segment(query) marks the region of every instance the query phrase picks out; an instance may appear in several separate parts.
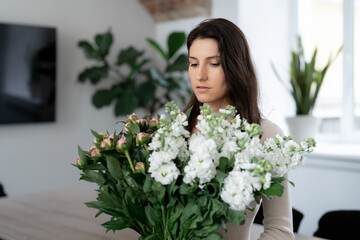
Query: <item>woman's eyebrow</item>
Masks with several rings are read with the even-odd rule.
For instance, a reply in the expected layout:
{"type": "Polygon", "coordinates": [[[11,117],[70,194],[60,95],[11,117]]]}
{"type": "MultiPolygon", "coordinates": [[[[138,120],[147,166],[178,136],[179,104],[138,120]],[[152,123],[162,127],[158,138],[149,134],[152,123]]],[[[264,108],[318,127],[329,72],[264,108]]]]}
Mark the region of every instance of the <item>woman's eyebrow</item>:
{"type": "MultiPolygon", "coordinates": [[[[220,56],[216,56],[218,55],[214,56],[210,56],[205,59],[208,59],[220,58],[220,56]]],[[[197,60],[197,58],[192,56],[190,56],[187,58],[197,60]]]]}

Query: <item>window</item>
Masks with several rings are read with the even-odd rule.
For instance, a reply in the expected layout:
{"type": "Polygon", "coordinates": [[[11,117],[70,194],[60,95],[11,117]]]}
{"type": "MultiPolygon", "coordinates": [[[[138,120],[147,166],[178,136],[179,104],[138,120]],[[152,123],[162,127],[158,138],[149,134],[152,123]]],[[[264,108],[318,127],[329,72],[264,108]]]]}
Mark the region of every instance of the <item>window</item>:
{"type": "Polygon", "coordinates": [[[299,33],[302,37],[306,57],[309,58],[314,48],[317,47],[318,51],[317,61],[318,67],[323,67],[329,59],[330,53],[333,57],[343,44],[343,49],[329,68],[320,91],[313,114],[322,119],[319,131],[323,137],[329,139],[333,138],[338,140],[340,135],[342,139],[360,141],[360,68],[354,66],[359,66],[360,62],[360,0],[298,0],[298,19],[299,33]]]}

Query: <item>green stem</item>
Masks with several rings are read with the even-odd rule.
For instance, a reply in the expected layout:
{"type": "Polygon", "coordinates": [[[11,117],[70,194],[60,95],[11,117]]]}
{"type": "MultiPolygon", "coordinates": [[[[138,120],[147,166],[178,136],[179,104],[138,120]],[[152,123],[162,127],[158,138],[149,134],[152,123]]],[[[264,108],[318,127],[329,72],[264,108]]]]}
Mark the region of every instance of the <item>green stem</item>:
{"type": "Polygon", "coordinates": [[[167,237],[167,229],[165,215],[165,208],[163,205],[161,206],[162,214],[163,227],[164,233],[164,238],[165,240],[169,239],[171,239],[167,237]]]}
{"type": "Polygon", "coordinates": [[[131,159],[129,154],[128,150],[125,150],[124,152],[127,158],[131,168],[132,172],[135,173],[135,170],[131,159]]]}
{"type": "MultiPolygon", "coordinates": [[[[146,173],[149,167],[149,161],[148,160],[149,156],[147,156],[146,159],[146,165],[145,169],[146,173]]],[[[149,151],[145,143],[144,145],[143,145],[149,155],[149,151]]]]}
{"type": "Polygon", "coordinates": [[[149,155],[149,151],[145,143],[144,145],[143,145],[149,155]]]}

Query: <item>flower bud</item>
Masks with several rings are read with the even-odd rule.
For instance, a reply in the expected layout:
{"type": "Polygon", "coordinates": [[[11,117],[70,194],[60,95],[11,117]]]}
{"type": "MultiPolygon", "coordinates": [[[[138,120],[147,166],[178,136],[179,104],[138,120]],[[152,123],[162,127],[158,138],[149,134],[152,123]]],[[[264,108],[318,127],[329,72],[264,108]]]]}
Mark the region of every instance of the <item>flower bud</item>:
{"type": "Polygon", "coordinates": [[[140,119],[136,121],[136,123],[139,127],[141,131],[147,131],[149,127],[149,124],[147,120],[145,119],[140,119]]]}
{"type": "Polygon", "coordinates": [[[155,117],[151,119],[149,123],[149,128],[156,131],[159,127],[158,119],[155,117]]]}
{"type": "Polygon", "coordinates": [[[126,133],[130,132],[129,131],[128,126],[129,128],[130,122],[128,122],[125,124],[124,131],[126,133]]]}
{"type": "Polygon", "coordinates": [[[86,165],[86,161],[82,159],[79,157],[77,157],[76,162],[76,166],[80,169],[81,169],[86,165]]]}
{"type": "Polygon", "coordinates": [[[149,141],[149,135],[147,133],[141,132],[137,134],[136,139],[136,143],[139,145],[147,144],[149,141]]]}
{"type": "Polygon", "coordinates": [[[111,150],[114,146],[113,142],[110,138],[106,138],[101,142],[100,147],[105,150],[111,150]]]}
{"type": "Polygon", "coordinates": [[[100,158],[102,155],[99,149],[96,148],[92,150],[91,153],[91,157],[98,158],[100,158]]]}
{"type": "Polygon", "coordinates": [[[139,119],[138,118],[135,114],[135,113],[132,114],[127,116],[126,122],[129,123],[127,122],[133,121],[131,122],[135,122],[139,119]]]}
{"type": "Polygon", "coordinates": [[[145,172],[145,167],[146,169],[145,163],[141,162],[137,162],[136,166],[135,167],[135,172],[139,172],[137,173],[141,172],[145,172]]]}
{"type": "Polygon", "coordinates": [[[119,152],[125,152],[123,151],[128,150],[126,143],[126,139],[124,135],[117,141],[116,146],[116,150],[119,152]]]}
{"type": "Polygon", "coordinates": [[[94,143],[96,144],[100,144],[103,140],[103,139],[108,137],[108,134],[101,132],[103,133],[99,133],[99,135],[103,138],[99,138],[95,137],[94,139],[94,143]]]}

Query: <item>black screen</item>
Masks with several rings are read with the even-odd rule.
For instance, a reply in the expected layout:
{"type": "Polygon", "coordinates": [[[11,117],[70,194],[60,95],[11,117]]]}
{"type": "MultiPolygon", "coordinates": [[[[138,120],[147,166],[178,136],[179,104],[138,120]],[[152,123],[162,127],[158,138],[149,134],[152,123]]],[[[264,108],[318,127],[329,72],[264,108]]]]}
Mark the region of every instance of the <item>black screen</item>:
{"type": "Polygon", "coordinates": [[[8,24],[0,23],[0,124],[12,123],[50,122],[55,121],[55,102],[56,70],[56,30],[54,28],[8,24]]]}

